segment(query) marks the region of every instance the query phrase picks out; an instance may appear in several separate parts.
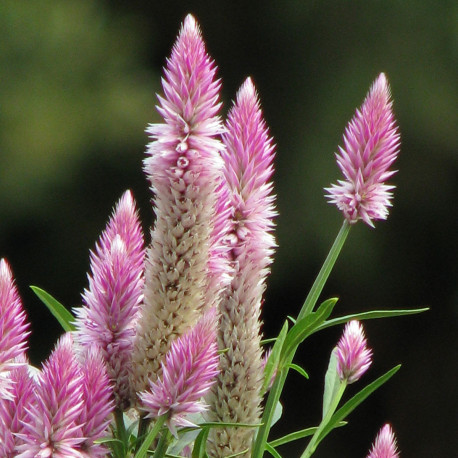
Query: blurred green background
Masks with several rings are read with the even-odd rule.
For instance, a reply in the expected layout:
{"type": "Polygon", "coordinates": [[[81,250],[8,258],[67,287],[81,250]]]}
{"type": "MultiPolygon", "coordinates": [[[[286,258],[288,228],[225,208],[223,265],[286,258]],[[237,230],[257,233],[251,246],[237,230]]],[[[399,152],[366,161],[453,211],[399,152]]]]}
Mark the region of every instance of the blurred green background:
{"type": "MultiPolygon", "coordinates": [[[[36,365],[47,356],[60,332],[50,314],[27,287],[32,284],[44,288],[69,307],[77,305],[86,286],[89,254],[115,202],[126,188],[132,190],[139,204],[146,234],[153,220],[148,186],[140,168],[147,139],[143,128],[157,119],[155,93],[160,90],[160,74],[185,14],[192,12],[201,25],[210,55],[216,60],[223,83],[224,114],[243,79],[251,74],[259,91],[266,119],[277,144],[275,184],[278,197],[277,250],[264,306],[265,336],[274,336],[286,315],[296,314],[341,224],[341,214],[323,198],[323,189],[340,176],[333,157],[345,127],[376,76],[383,70],[391,82],[395,110],[402,136],[402,148],[393,182],[397,187],[390,217],[373,230],[360,223],[352,231],[322,297],[340,296],[336,312],[342,314],[370,309],[430,306],[432,310],[420,316],[368,322],[365,329],[374,352],[374,363],[364,381],[370,381],[401,361],[404,367],[391,381],[351,415],[349,425],[334,432],[315,454],[323,458],[364,457],[380,425],[391,421],[404,457],[456,457],[457,441],[458,268],[458,3],[454,0],[364,0],[202,1],[2,0],[0,12],[0,256],[9,259],[33,327],[30,356],[36,365]]],[[[284,395],[285,413],[273,436],[319,422],[323,378],[329,355],[342,329],[330,329],[310,339],[297,356],[310,375],[309,382],[292,373],[284,395]]],[[[299,444],[283,450],[285,456],[294,458],[305,445],[299,444]]],[[[348,390],[350,395],[359,388],[355,385],[348,390]]]]}

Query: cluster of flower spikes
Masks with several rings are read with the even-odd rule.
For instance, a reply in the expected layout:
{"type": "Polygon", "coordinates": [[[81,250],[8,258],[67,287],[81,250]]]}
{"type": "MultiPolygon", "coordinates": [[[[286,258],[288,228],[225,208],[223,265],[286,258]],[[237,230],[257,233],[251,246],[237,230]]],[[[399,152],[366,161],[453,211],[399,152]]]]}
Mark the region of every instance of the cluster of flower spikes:
{"type": "MultiPolygon", "coordinates": [[[[260,305],[275,246],[273,235],[274,201],[271,181],[274,147],[262,117],[257,93],[250,77],[242,84],[225,125],[218,115],[220,82],[215,78],[216,67],[207,54],[198,25],[192,16],[186,17],[166,68],[159,111],[165,122],[148,127],[152,138],[144,168],[151,184],[156,221],[151,233],[152,241],[146,252],[133,198],[128,191],[122,196],[92,255],[88,288],[83,294],[83,307],[76,309],[76,331],[63,336],[41,370],[32,375],[25,353],[28,327],[7,261],[0,261],[0,444],[2,456],[105,456],[108,450],[96,441],[105,435],[114,408],[123,411],[133,404],[152,418],[167,414],[170,431],[190,424],[186,414],[207,410],[212,421],[259,423],[264,359],[260,345],[260,305]]],[[[398,154],[399,136],[394,122],[386,77],[381,73],[346,132],[337,161],[347,179],[328,189],[331,202],[337,204],[350,224],[360,219],[373,226],[373,220],[386,218],[392,187],[383,183],[394,173],[387,170],[398,154]]],[[[370,355],[356,325],[349,324],[338,347],[338,374],[349,383],[357,380],[370,364],[370,355]]],[[[239,428],[221,429],[210,436],[209,456],[248,455],[253,431],[239,428]]],[[[385,425],[376,440],[370,456],[397,456],[392,430],[385,425]]]]}
{"type": "Polygon", "coordinates": [[[68,333],[62,337],[40,371],[29,366],[25,352],[28,333],[25,314],[8,264],[2,259],[0,265],[0,355],[2,362],[0,368],[2,395],[0,399],[0,456],[8,458],[18,457],[25,458],[61,456],[84,457],[106,457],[107,449],[95,441],[105,436],[113,408],[112,391],[105,363],[99,350],[94,346],[81,353],[81,359],[78,359],[74,350],[72,334],[68,333]]]}

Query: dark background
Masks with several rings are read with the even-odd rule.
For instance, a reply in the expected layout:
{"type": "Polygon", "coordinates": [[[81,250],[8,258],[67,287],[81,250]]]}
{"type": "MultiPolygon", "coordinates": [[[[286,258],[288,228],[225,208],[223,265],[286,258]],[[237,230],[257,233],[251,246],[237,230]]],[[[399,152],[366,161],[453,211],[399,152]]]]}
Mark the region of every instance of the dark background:
{"type": "MultiPolygon", "coordinates": [[[[343,220],[339,212],[324,200],[323,189],[340,176],[333,156],[346,125],[377,75],[384,70],[391,82],[395,110],[402,137],[402,147],[393,183],[397,186],[390,218],[371,229],[360,222],[352,231],[322,296],[339,296],[337,315],[373,309],[431,306],[431,310],[423,315],[366,322],[366,332],[374,353],[374,363],[364,380],[348,388],[348,395],[402,361],[402,370],[349,417],[350,424],[334,432],[318,449],[316,457],[364,457],[376,433],[385,421],[393,424],[403,457],[453,457],[457,449],[457,357],[458,151],[458,5],[455,0],[317,1],[96,1],[4,0],[0,7],[0,252],[11,264],[33,328],[30,356],[35,365],[47,356],[61,330],[27,285],[41,286],[69,307],[78,305],[85,285],[89,254],[114,205],[125,189],[132,189],[139,204],[146,234],[152,221],[148,187],[141,170],[146,141],[144,126],[159,119],[154,109],[161,71],[185,15],[191,11],[200,23],[211,56],[216,60],[223,83],[224,114],[245,77],[251,75],[259,91],[265,116],[277,145],[275,182],[279,215],[276,235],[279,246],[268,287],[263,315],[265,337],[275,336],[287,314],[295,316],[343,220]]],[[[341,334],[341,328],[328,330],[309,339],[298,353],[298,359],[311,376],[309,382],[292,373],[284,393],[284,417],[273,430],[272,437],[319,422],[324,371],[331,350],[341,334]]],[[[306,442],[281,450],[286,457],[298,456],[306,442]]]]}

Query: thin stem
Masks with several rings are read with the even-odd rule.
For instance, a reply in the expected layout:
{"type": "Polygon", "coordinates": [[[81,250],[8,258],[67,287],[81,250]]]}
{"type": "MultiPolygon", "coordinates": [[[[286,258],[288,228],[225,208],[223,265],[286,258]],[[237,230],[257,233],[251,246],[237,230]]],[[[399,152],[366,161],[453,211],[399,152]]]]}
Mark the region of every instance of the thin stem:
{"type": "Polygon", "coordinates": [[[301,458],[309,458],[313,454],[321,440],[320,436],[323,430],[331,419],[340,401],[345,390],[347,385],[346,381],[341,381],[339,388],[331,402],[328,411],[326,415],[322,420],[318,428],[315,432],[307,447],[301,456],[301,458]]]}
{"type": "Polygon", "coordinates": [[[162,433],[160,437],[158,445],[155,452],[153,456],[153,458],[160,458],[165,456],[165,452],[166,452],[170,434],[170,432],[168,429],[162,433]]]}
{"type": "Polygon", "coordinates": [[[252,458],[262,458],[266,444],[276,406],[279,401],[280,397],[288,372],[288,366],[285,366],[276,377],[268,396],[261,422],[262,426],[258,429],[256,439],[253,446],[252,458]]]}
{"type": "Polygon", "coordinates": [[[312,312],[333,267],[342,248],[350,230],[351,226],[346,219],[345,219],[343,224],[326,258],[299,313],[296,321],[298,321],[312,312]]]}
{"type": "Polygon", "coordinates": [[[123,414],[122,409],[116,408],[114,412],[115,421],[116,425],[116,435],[118,439],[122,442],[122,455],[119,456],[125,456],[126,452],[128,449],[128,439],[127,432],[125,427],[123,414]]]}
{"type": "MultiPolygon", "coordinates": [[[[269,393],[261,421],[262,425],[258,430],[256,439],[253,445],[253,449],[252,458],[262,458],[271,426],[273,415],[281,394],[289,371],[289,367],[294,358],[297,346],[287,357],[279,369],[279,372],[269,393]]],[[[351,225],[345,220],[326,258],[298,315],[297,321],[311,313],[325,284],[348,235],[351,225]]]]}
{"type": "MultiPolygon", "coordinates": [[[[157,418],[153,428],[150,432],[145,438],[141,446],[136,453],[135,458],[141,458],[145,457],[151,444],[155,439],[168,417],[168,414],[165,414],[157,418]]],[[[154,456],[156,456],[156,452],[155,454],[154,456]]]]}
{"type": "Polygon", "coordinates": [[[150,419],[145,417],[145,413],[140,417],[137,436],[137,443],[136,450],[134,451],[138,452],[141,443],[141,439],[146,436],[147,430],[149,425],[151,421],[150,419]]]}

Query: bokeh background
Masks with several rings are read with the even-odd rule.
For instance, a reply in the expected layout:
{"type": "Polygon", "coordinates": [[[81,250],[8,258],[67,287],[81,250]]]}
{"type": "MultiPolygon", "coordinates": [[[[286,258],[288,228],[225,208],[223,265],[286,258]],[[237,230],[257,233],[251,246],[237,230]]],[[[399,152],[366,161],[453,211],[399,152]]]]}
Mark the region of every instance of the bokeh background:
{"type": "MultiPolygon", "coordinates": [[[[264,304],[264,334],[273,337],[288,314],[295,316],[342,222],[341,214],[323,198],[323,187],[335,182],[339,173],[333,157],[345,127],[377,74],[386,72],[391,83],[403,147],[397,165],[395,200],[389,219],[372,230],[361,223],[354,227],[322,296],[339,296],[337,314],[384,308],[432,307],[428,314],[367,322],[366,329],[375,362],[364,380],[368,382],[402,361],[402,371],[349,417],[350,423],[332,434],[315,455],[325,458],[364,457],[381,424],[392,422],[404,457],[456,457],[457,441],[458,268],[458,3],[454,0],[364,0],[202,1],[2,0],[0,10],[0,255],[10,261],[33,328],[30,355],[36,365],[49,354],[60,331],[51,315],[27,287],[35,284],[50,292],[69,308],[80,303],[80,295],[87,284],[88,256],[114,204],[126,188],[132,190],[139,204],[146,234],[153,220],[148,186],[140,169],[146,142],[145,125],[158,120],[155,106],[161,71],[185,14],[192,12],[201,25],[210,55],[216,60],[223,83],[224,115],[244,77],[251,75],[259,91],[266,118],[277,145],[275,182],[279,215],[276,236],[279,244],[264,304]]],[[[273,431],[273,437],[319,422],[323,380],[329,354],[342,329],[330,329],[309,339],[298,353],[298,360],[310,374],[309,382],[292,373],[284,392],[284,417],[273,431]]],[[[286,458],[300,455],[304,442],[280,450],[286,458]]],[[[363,386],[362,382],[348,390],[349,396],[363,386]]]]}

